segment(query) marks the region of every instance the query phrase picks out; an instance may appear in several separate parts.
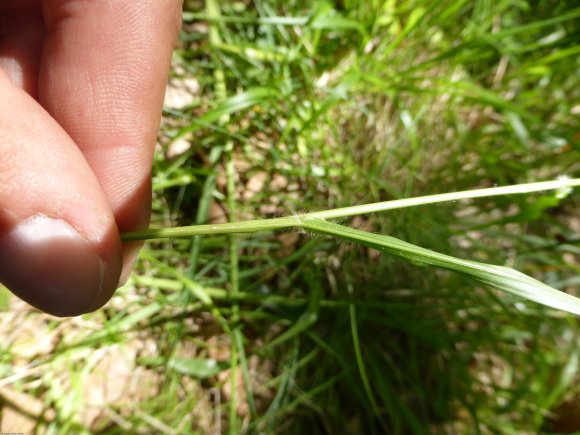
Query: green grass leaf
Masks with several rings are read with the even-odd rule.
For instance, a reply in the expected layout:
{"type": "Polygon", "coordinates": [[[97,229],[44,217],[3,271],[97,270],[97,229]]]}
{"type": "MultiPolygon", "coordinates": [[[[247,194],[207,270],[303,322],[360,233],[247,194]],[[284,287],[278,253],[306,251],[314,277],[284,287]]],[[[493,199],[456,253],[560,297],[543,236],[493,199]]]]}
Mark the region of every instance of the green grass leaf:
{"type": "Polygon", "coordinates": [[[305,219],[303,227],[308,230],[319,234],[330,235],[366,246],[397,256],[417,265],[429,265],[451,270],[468,275],[483,284],[492,286],[503,291],[522,297],[547,306],[580,315],[580,299],[552,288],[522,273],[510,268],[461,259],[432,251],[389,236],[369,233],[322,220],[309,218],[305,219]]]}
{"type": "Polygon", "coordinates": [[[216,375],[224,370],[228,366],[213,359],[197,358],[174,358],[169,361],[168,366],[171,369],[179,373],[201,379],[207,378],[216,375]]]}
{"type": "Polygon", "coordinates": [[[256,87],[234,96],[227,99],[214,108],[208,111],[200,117],[192,119],[192,124],[182,129],[176,134],[174,139],[195,131],[219,121],[222,117],[234,114],[271,99],[279,97],[280,93],[277,89],[266,87],[256,87]]]}

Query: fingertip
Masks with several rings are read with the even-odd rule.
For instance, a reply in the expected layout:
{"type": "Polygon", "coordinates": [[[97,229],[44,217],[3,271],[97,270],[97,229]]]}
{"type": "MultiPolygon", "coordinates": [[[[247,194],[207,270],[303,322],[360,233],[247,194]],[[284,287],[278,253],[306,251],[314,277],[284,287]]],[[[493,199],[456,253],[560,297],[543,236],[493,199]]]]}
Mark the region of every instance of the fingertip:
{"type": "Polygon", "coordinates": [[[78,315],[99,308],[111,297],[117,287],[122,265],[120,236],[111,208],[92,170],[74,143],[54,120],[44,111],[42,107],[21,89],[17,88],[4,74],[0,73],[0,141],[2,145],[0,156],[0,281],[20,297],[39,309],[58,316],[78,315]]]}
{"type": "Polygon", "coordinates": [[[137,260],[139,253],[143,245],[143,242],[134,242],[130,243],[124,243],[123,248],[123,266],[119,280],[118,287],[124,286],[127,282],[132,273],[134,264],[137,260]]]}
{"type": "Polygon", "coordinates": [[[94,310],[111,297],[115,288],[110,282],[118,278],[118,261],[111,261],[101,256],[97,251],[74,227],[64,220],[37,214],[17,224],[0,237],[0,280],[15,294],[33,306],[49,314],[60,317],[75,316],[94,310]]]}

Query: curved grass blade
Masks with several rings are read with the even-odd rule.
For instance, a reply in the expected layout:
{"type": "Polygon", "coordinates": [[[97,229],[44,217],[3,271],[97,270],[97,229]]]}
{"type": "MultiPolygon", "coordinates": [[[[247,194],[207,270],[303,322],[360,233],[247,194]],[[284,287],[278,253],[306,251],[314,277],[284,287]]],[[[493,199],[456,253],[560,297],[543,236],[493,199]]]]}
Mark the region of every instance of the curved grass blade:
{"type": "Polygon", "coordinates": [[[190,125],[179,130],[173,137],[174,140],[188,133],[192,133],[202,128],[217,122],[222,117],[237,113],[271,99],[279,97],[280,93],[277,89],[265,87],[255,87],[237,95],[228,98],[222,102],[215,108],[208,111],[202,115],[192,120],[190,125]]]}
{"type": "Polygon", "coordinates": [[[389,236],[374,234],[329,222],[321,219],[307,218],[303,220],[303,228],[315,233],[334,236],[344,240],[356,243],[403,258],[415,264],[430,265],[451,270],[468,275],[481,283],[492,286],[503,291],[516,295],[547,306],[580,315],[580,299],[552,288],[522,273],[510,268],[461,259],[432,251],[389,236]]]}

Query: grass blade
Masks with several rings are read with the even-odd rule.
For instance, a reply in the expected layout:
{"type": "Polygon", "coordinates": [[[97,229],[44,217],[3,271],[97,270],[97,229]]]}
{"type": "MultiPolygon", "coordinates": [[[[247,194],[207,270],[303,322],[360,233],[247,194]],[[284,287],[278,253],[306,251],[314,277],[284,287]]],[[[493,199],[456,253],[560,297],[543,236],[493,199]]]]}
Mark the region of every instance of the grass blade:
{"type": "Polygon", "coordinates": [[[451,270],[468,275],[482,283],[547,306],[580,315],[580,299],[552,288],[522,273],[510,268],[461,259],[432,251],[389,236],[374,234],[318,219],[304,219],[304,228],[315,233],[335,236],[341,239],[360,244],[403,258],[415,264],[422,265],[429,265],[451,270]]]}
{"type": "Polygon", "coordinates": [[[216,122],[226,116],[240,112],[246,109],[261,103],[267,100],[279,97],[279,91],[273,88],[261,87],[256,87],[234,96],[230,97],[226,100],[222,102],[216,107],[208,111],[198,118],[192,119],[192,123],[188,126],[183,128],[175,134],[174,140],[188,133],[193,133],[206,126],[216,122]]]}

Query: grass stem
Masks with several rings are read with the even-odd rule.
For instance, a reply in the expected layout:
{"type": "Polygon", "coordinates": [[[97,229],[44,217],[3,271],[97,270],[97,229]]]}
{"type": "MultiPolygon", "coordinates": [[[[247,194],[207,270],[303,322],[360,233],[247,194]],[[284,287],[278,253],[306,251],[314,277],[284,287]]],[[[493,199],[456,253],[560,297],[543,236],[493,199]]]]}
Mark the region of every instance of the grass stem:
{"type": "Polygon", "coordinates": [[[171,238],[187,238],[202,235],[218,234],[249,233],[301,227],[303,220],[311,218],[322,219],[333,219],[423,205],[487,197],[528,193],[551,190],[568,189],[580,185],[580,179],[563,179],[557,180],[488,188],[432,195],[340,208],[278,218],[250,220],[232,223],[187,226],[170,228],[152,229],[141,231],[125,233],[121,236],[123,241],[132,241],[171,238]]]}

